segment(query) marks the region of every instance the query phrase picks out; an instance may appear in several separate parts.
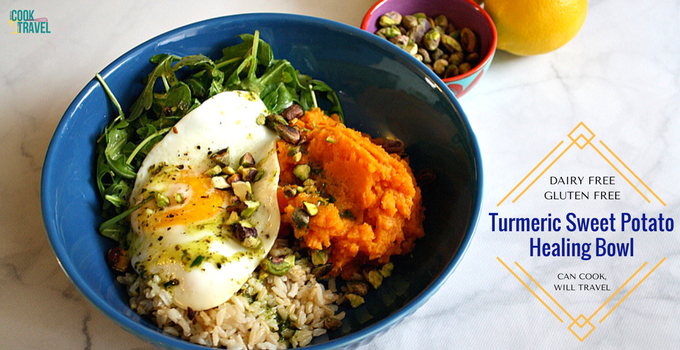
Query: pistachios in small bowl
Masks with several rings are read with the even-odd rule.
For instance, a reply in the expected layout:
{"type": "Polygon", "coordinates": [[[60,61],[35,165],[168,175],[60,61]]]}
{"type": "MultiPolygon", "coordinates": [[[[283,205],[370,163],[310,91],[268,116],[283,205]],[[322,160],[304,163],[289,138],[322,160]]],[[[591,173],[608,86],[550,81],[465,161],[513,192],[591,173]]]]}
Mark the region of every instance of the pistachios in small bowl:
{"type": "Polygon", "coordinates": [[[432,0],[425,3],[411,0],[381,0],[370,9],[364,18],[362,28],[391,42],[405,50],[428,67],[459,97],[463,95],[477,83],[492,61],[496,46],[496,30],[488,14],[472,0],[432,0]]]}

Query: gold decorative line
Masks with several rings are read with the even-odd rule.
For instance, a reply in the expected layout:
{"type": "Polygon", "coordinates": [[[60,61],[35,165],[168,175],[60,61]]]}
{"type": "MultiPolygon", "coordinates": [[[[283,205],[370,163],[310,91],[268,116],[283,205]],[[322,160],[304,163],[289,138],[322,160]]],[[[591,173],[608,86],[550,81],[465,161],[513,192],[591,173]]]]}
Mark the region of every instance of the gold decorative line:
{"type": "Polygon", "coordinates": [[[531,275],[516,262],[515,263],[532,281],[550,298],[567,316],[573,321],[575,321],[575,319],[548,293],[531,275]]]}
{"type": "Polygon", "coordinates": [[[653,194],[656,198],[660,202],[665,206],[666,206],[665,201],[661,200],[659,196],[647,186],[645,182],[644,183],[640,177],[639,177],[615,154],[604,142],[600,140],[600,142],[607,150],[609,152],[631,173],[649,192],[653,194]]]}
{"type": "Polygon", "coordinates": [[[655,271],[655,270],[661,263],[665,261],[665,257],[649,272],[620,300],[598,323],[602,323],[611,313],[613,311],[638,287],[651,273],[655,271]]]}
{"type": "Polygon", "coordinates": [[[551,167],[553,166],[556,161],[560,159],[560,157],[566,153],[575,143],[575,141],[574,141],[568,145],[561,153],[557,158],[552,161],[527,187],[512,201],[513,203],[517,201],[538,179],[551,167]]]}
{"type": "MultiPolygon", "coordinates": [[[[619,288],[587,319],[582,313],[578,319],[574,319],[538,282],[517,262],[514,264],[521,269],[526,276],[527,276],[573,321],[568,328],[582,343],[595,328],[590,321],[605,306],[649,263],[646,262],[619,288]],[[593,327],[584,337],[580,337],[571,327],[576,324],[581,328],[587,324],[593,327]],[[577,322],[582,316],[585,321],[582,325],[577,322]]],[[[497,256],[497,260],[516,278],[561,322],[563,321],[548,305],[540,296],[535,292],[506,264],[497,256]]],[[[666,260],[665,256],[661,261],[644,276],[618,303],[598,322],[601,323],[648,277],[666,260]]]]}
{"type": "Polygon", "coordinates": [[[551,156],[564,142],[565,141],[560,141],[557,146],[550,151],[547,156],[538,163],[518,184],[496,205],[499,206],[518,188],[534,171],[540,167],[543,162],[551,156]]]}
{"type": "MultiPolygon", "coordinates": [[[[595,135],[582,121],[566,136],[573,142],[563,151],[512,201],[514,203],[535,183],[548,171],[561,156],[575,144],[582,150],[587,145],[589,145],[617,172],[649,203],[651,202],[640,189],[633,184],[631,180],[626,177],[591,141],[595,138],[595,135]],[[584,127],[591,136],[587,139],[584,134],[580,133],[578,137],[575,138],[572,136],[580,127],[584,127]],[[576,142],[582,137],[586,140],[583,146],[576,142]]],[[[662,204],[666,207],[666,203],[634,172],[607,146],[604,142],[600,140],[600,144],[620,163],[662,204]]],[[[512,194],[558,149],[565,141],[560,141],[556,147],[551,150],[549,154],[542,159],[496,206],[499,206],[512,194]]]]}
{"type": "Polygon", "coordinates": [[[591,143],[589,143],[593,149],[595,149],[597,153],[601,155],[601,157],[607,161],[611,167],[619,173],[636,191],[649,203],[651,203],[651,202],[634,184],[616,167],[600,150],[591,143]]]}
{"type": "Polygon", "coordinates": [[[514,271],[512,271],[498,256],[497,259],[502,264],[529,290],[546,308],[561,322],[563,323],[564,322],[547,304],[523,281],[521,279],[514,271]]]}
{"type": "Polygon", "coordinates": [[[645,262],[618,290],[616,290],[599,308],[586,320],[590,321],[605,305],[609,303],[613,297],[617,294],[635,277],[647,264],[647,262],[645,262]]]}

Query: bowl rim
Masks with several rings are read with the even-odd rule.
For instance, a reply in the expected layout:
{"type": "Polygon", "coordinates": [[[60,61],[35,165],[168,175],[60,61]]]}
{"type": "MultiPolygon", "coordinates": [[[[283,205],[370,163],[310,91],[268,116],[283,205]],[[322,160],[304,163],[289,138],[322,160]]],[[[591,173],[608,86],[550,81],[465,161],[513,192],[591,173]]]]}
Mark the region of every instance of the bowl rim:
{"type": "MultiPolygon", "coordinates": [[[[153,329],[133,320],[113,307],[96,293],[79,273],[60,240],[55,207],[51,204],[55,202],[53,175],[60,167],[55,149],[69,130],[68,126],[79,107],[99,85],[94,76],[77,95],[62,116],[54,132],[47,150],[42,170],[40,190],[43,223],[52,249],[62,270],[88,302],[125,330],[153,345],[165,345],[173,348],[184,349],[205,349],[206,347],[167,334],[158,329],[153,329]]],[[[343,347],[363,341],[381,333],[418,309],[433,295],[437,292],[459,264],[468,248],[478,223],[483,191],[482,159],[477,139],[457,99],[433,72],[425,71],[424,76],[449,98],[461,115],[461,121],[471,141],[470,150],[474,157],[471,163],[476,175],[477,191],[472,193],[474,202],[471,207],[470,223],[456,253],[451,259],[440,275],[412,300],[388,316],[360,330],[320,344],[308,345],[303,349],[316,350],[328,350],[343,347]]],[[[102,77],[106,78],[126,62],[134,58],[145,48],[169,36],[197,27],[232,21],[279,20],[300,21],[312,25],[319,25],[351,35],[363,37],[371,43],[413,62],[420,62],[399,48],[370,33],[350,25],[327,19],[310,16],[294,14],[262,12],[222,16],[203,20],[187,24],[157,35],[128,50],[100,71],[102,77]]]]}
{"type": "MultiPolygon", "coordinates": [[[[492,41],[489,50],[480,62],[467,72],[456,76],[442,79],[443,78],[436,77],[441,80],[446,84],[452,83],[466,79],[474,75],[488,65],[494,57],[497,46],[497,31],[494,23],[489,14],[478,4],[472,0],[461,0],[459,1],[467,3],[480,13],[486,21],[492,32],[492,41]]],[[[362,20],[361,29],[367,31],[368,26],[377,11],[390,0],[379,0],[369,9],[362,20]]],[[[425,70],[430,70],[426,66],[425,70]]]]}

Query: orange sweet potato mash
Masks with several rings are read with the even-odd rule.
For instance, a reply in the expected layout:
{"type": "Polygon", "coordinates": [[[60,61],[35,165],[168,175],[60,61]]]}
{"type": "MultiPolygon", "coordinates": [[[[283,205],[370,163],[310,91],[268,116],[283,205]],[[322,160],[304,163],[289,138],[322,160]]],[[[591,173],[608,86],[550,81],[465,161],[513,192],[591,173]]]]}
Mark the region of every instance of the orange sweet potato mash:
{"type": "Polygon", "coordinates": [[[280,140],[277,145],[278,157],[281,168],[279,202],[283,223],[306,248],[326,251],[333,266],[331,275],[348,279],[366,264],[386,264],[392,255],[409,253],[413,248],[415,240],[424,235],[423,227],[424,213],[420,191],[407,161],[397,155],[389,154],[381,147],[359,132],[348,128],[338,121],[337,116],[328,117],[320,109],[312,109],[294,124],[302,130],[307,141],[298,147],[280,140]],[[304,202],[315,204],[318,211],[306,225],[297,225],[292,215],[296,208],[304,208],[304,202]],[[311,181],[303,182],[293,172],[296,166],[307,163],[311,168],[310,177],[311,181]],[[290,185],[304,186],[306,190],[286,199],[281,188],[290,185]]]}

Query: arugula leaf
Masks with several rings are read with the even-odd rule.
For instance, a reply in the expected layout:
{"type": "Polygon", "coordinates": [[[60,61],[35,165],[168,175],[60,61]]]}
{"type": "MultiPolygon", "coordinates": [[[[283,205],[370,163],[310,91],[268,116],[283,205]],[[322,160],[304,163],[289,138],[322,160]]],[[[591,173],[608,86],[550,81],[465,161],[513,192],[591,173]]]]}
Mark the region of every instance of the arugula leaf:
{"type": "Polygon", "coordinates": [[[173,70],[176,71],[184,67],[191,69],[198,69],[202,68],[205,69],[209,68],[214,67],[213,61],[209,58],[201,54],[197,55],[186,56],[182,58],[174,65],[173,70]]]}
{"type": "Polygon", "coordinates": [[[129,118],[131,122],[140,116],[142,112],[151,108],[153,101],[153,89],[158,78],[165,77],[170,85],[174,85],[172,83],[178,81],[172,69],[172,63],[180,58],[173,55],[166,55],[163,57],[158,55],[153,57],[157,60],[161,59],[156,67],[149,76],[145,87],[142,93],[132,106],[129,118]]]}

